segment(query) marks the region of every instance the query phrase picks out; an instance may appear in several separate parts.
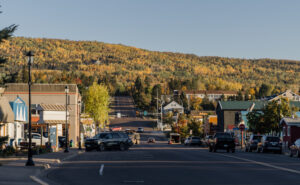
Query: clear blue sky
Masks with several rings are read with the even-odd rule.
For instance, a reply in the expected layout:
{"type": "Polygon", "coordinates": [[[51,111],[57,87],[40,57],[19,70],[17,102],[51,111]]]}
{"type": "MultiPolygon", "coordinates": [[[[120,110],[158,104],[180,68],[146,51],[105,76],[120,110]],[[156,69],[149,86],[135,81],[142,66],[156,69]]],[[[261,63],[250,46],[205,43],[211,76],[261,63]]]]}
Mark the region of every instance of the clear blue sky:
{"type": "Polygon", "coordinates": [[[73,0],[0,0],[3,12],[0,16],[0,28],[14,23],[19,25],[19,30],[14,34],[18,36],[48,38],[55,38],[75,40],[95,40],[110,43],[119,43],[145,49],[161,51],[170,51],[186,53],[193,53],[200,56],[217,56],[247,58],[271,58],[300,60],[300,1],[295,0],[189,0],[73,0]]]}

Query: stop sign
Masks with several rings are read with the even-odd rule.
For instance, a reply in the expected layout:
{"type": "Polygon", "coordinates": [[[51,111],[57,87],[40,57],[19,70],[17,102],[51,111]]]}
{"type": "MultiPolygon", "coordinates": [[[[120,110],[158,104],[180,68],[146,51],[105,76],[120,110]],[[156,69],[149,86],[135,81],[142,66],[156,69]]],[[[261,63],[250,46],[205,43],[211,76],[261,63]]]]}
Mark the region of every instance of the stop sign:
{"type": "Polygon", "coordinates": [[[240,130],[244,130],[245,129],[245,125],[244,124],[240,124],[239,127],[240,130]]]}

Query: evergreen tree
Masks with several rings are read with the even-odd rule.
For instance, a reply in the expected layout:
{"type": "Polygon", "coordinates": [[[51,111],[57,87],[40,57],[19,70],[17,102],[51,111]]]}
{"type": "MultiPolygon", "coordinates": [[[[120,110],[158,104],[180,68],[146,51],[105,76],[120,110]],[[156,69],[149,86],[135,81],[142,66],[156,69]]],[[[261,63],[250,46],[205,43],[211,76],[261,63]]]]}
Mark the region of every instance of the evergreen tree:
{"type": "MultiPolygon", "coordinates": [[[[17,29],[17,25],[13,24],[0,30],[0,44],[11,37],[16,29],[17,29]]],[[[4,68],[5,64],[7,61],[4,56],[0,53],[0,65],[1,69],[0,74],[1,74],[0,78],[3,78],[0,81],[0,83],[3,85],[9,78],[11,81],[11,77],[6,77],[9,76],[10,76],[10,74],[6,74],[6,72],[4,68]]],[[[2,13],[0,10],[0,14],[2,13]]],[[[1,8],[1,4],[0,6],[1,8]]]]}

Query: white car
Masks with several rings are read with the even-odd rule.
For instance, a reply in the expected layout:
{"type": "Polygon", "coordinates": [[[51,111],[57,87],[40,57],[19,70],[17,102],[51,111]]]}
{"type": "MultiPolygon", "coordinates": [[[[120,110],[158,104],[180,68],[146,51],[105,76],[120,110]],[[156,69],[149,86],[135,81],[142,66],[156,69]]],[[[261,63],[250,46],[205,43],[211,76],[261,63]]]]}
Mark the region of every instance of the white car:
{"type": "MultiPolygon", "coordinates": [[[[41,135],[38,133],[32,133],[32,143],[36,143],[36,145],[40,145],[41,143],[41,135]]],[[[46,145],[47,141],[48,143],[48,138],[43,136],[42,141],[42,145],[46,145]]]]}
{"type": "Polygon", "coordinates": [[[189,137],[185,139],[184,144],[185,145],[189,145],[191,141],[191,137],[189,137]]]}

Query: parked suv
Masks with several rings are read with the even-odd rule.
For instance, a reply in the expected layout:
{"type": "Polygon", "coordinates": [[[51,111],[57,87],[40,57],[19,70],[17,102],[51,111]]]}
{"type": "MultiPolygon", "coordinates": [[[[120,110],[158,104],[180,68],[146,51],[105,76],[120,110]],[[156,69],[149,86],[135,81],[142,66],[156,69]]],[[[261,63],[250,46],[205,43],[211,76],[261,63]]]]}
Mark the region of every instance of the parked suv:
{"type": "Polygon", "coordinates": [[[99,151],[103,151],[108,148],[118,148],[122,151],[127,150],[133,144],[131,140],[126,133],[122,132],[104,132],[96,135],[95,137],[88,139],[85,140],[85,145],[86,151],[89,151],[93,149],[97,149],[99,151]]]}
{"type": "Polygon", "coordinates": [[[264,152],[272,151],[278,153],[282,153],[282,143],[279,137],[277,136],[263,136],[260,143],[258,143],[257,152],[262,152],[266,153],[264,152]]]}
{"type": "Polygon", "coordinates": [[[248,140],[246,140],[245,149],[246,152],[252,152],[253,150],[257,150],[258,143],[262,142],[261,141],[262,136],[263,137],[262,135],[258,135],[252,134],[248,140]]]}

